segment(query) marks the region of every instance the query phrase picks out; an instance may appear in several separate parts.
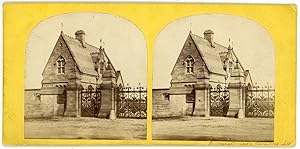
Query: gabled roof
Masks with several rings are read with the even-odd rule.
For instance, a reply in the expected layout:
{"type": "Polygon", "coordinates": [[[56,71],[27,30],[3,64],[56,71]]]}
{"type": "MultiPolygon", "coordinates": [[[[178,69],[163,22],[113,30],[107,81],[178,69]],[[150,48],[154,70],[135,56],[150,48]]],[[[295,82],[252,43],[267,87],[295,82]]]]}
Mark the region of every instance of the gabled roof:
{"type": "MultiPolygon", "coordinates": [[[[91,53],[94,52],[98,52],[99,50],[100,49],[87,43],[85,45],[85,49],[80,42],[74,38],[64,34],[61,34],[61,35],[66,43],[67,46],[71,53],[73,58],[74,58],[76,64],[77,64],[79,71],[85,74],[87,74],[97,76],[97,72],[95,70],[94,64],[91,57],[91,53]]],[[[111,62],[108,57],[104,50],[104,54],[107,59],[111,62]]],[[[116,71],[112,64],[112,69],[113,69],[115,73],[116,71]]]]}
{"type": "Polygon", "coordinates": [[[190,35],[196,46],[203,60],[206,65],[209,72],[224,75],[226,75],[226,73],[224,69],[223,68],[222,62],[219,53],[228,51],[227,48],[219,44],[215,43],[213,48],[210,43],[205,39],[197,35],[191,33],[188,35],[190,35]]]}

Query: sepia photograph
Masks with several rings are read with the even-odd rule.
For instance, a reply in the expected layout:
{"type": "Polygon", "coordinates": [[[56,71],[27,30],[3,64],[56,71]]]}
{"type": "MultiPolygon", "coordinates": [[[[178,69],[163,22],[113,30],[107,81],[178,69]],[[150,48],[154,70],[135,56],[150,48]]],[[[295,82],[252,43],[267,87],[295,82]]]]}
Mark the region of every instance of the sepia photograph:
{"type": "Polygon", "coordinates": [[[272,142],[274,141],[275,91],[275,49],[271,37],[266,29],[258,23],[250,19],[238,16],[221,14],[201,14],[178,19],[171,22],[163,28],[156,39],[153,57],[152,121],[152,130],[153,140],[182,140],[205,141],[239,141],[272,142]]]}
{"type": "Polygon", "coordinates": [[[3,4],[3,84],[2,145],[7,146],[79,146],[225,146],[251,146],[255,147],[274,146],[293,147],[296,143],[296,127],[297,35],[297,4],[286,4],[236,3],[223,3],[185,2],[181,3],[99,2],[79,3],[71,2],[10,2],[3,4]]]}
{"type": "Polygon", "coordinates": [[[147,55],[146,42],[143,34],[136,25],[125,19],[116,15],[100,13],[84,12],[86,13],[72,13],[57,15],[46,19],[38,23],[33,29],[28,38],[26,50],[25,63],[24,130],[24,139],[90,139],[113,140],[146,140],[147,96],[147,55]]]}

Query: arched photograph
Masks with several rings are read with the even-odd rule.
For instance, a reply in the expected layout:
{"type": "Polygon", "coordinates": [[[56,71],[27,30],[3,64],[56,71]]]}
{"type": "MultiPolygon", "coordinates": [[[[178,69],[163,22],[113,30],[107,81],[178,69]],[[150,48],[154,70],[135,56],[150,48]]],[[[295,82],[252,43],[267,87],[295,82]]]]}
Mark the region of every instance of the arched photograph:
{"type": "Polygon", "coordinates": [[[153,69],[152,116],[153,120],[152,127],[153,140],[186,140],[209,141],[254,141],[273,142],[274,140],[275,86],[275,49],[271,37],[266,29],[262,26],[254,21],[244,17],[221,14],[201,14],[178,19],[171,22],[162,29],[156,40],[153,57],[153,69]]]}
{"type": "Polygon", "coordinates": [[[147,96],[147,55],[146,42],[143,34],[136,25],[125,19],[116,15],[87,12],[82,13],[71,13],[54,16],[46,19],[38,23],[29,35],[27,44],[25,62],[25,91],[24,112],[25,138],[29,139],[33,138],[38,139],[50,138],[120,140],[146,140],[147,96]]]}

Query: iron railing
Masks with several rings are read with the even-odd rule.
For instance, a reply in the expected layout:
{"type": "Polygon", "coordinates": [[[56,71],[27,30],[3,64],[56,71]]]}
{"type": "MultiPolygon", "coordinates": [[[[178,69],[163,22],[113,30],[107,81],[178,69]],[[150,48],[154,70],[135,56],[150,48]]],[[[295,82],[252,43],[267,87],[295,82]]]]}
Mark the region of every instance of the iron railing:
{"type": "Polygon", "coordinates": [[[217,88],[211,88],[209,92],[210,110],[210,116],[226,116],[229,108],[230,100],[230,96],[228,88],[224,87],[223,89],[221,86],[217,86],[217,88]]]}
{"type": "Polygon", "coordinates": [[[97,117],[100,111],[101,107],[101,91],[99,87],[93,88],[90,84],[87,89],[82,89],[81,92],[81,116],[84,117],[97,117]]]}
{"type": "Polygon", "coordinates": [[[271,86],[266,86],[262,87],[256,86],[255,87],[247,89],[246,90],[246,104],[245,108],[246,114],[245,112],[246,117],[269,117],[273,118],[274,117],[275,97],[275,89],[271,88],[271,86]]]}
{"type": "Polygon", "coordinates": [[[129,85],[126,86],[128,87],[119,88],[119,97],[117,100],[117,117],[122,118],[146,118],[147,116],[147,90],[143,87],[140,86],[136,87],[129,87],[129,85]]]}

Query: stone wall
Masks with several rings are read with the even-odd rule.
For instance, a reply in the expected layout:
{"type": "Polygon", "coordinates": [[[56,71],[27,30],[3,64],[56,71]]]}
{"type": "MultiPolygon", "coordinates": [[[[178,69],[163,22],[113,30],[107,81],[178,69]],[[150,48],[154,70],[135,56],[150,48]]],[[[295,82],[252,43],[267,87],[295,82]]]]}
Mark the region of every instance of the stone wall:
{"type": "Polygon", "coordinates": [[[39,89],[27,89],[29,90],[25,90],[24,95],[24,111],[25,109],[24,114],[24,116],[27,117],[35,117],[39,116],[39,115],[41,112],[42,111],[36,110],[40,105],[41,101],[37,98],[36,99],[35,94],[39,92],[41,90],[39,89]]]}
{"type": "Polygon", "coordinates": [[[153,118],[170,117],[171,113],[170,112],[169,101],[168,99],[164,97],[163,93],[169,90],[167,89],[153,89],[152,92],[152,116],[153,118]]]}
{"type": "Polygon", "coordinates": [[[153,89],[152,92],[152,117],[155,118],[159,118],[178,117],[183,116],[188,114],[192,105],[187,104],[186,102],[185,95],[178,95],[176,96],[172,95],[172,97],[165,96],[164,93],[165,93],[170,89],[153,89]]]}
{"type": "MultiPolygon", "coordinates": [[[[53,113],[47,109],[47,103],[43,104],[41,98],[36,96],[39,93],[40,89],[26,89],[24,95],[25,99],[24,100],[24,116],[25,118],[36,117],[41,117],[45,116],[46,117],[53,113]]],[[[48,103],[48,105],[52,106],[52,103],[48,103]]]]}
{"type": "Polygon", "coordinates": [[[186,95],[184,94],[177,94],[175,95],[171,95],[169,96],[170,100],[170,105],[169,103],[170,110],[172,115],[170,116],[175,117],[184,116],[188,115],[187,111],[188,105],[186,102],[186,95]]]}
{"type": "Polygon", "coordinates": [[[27,118],[47,117],[60,116],[62,116],[64,113],[64,104],[58,104],[57,101],[57,95],[39,95],[40,89],[25,89],[24,95],[24,117],[27,118]]]}

